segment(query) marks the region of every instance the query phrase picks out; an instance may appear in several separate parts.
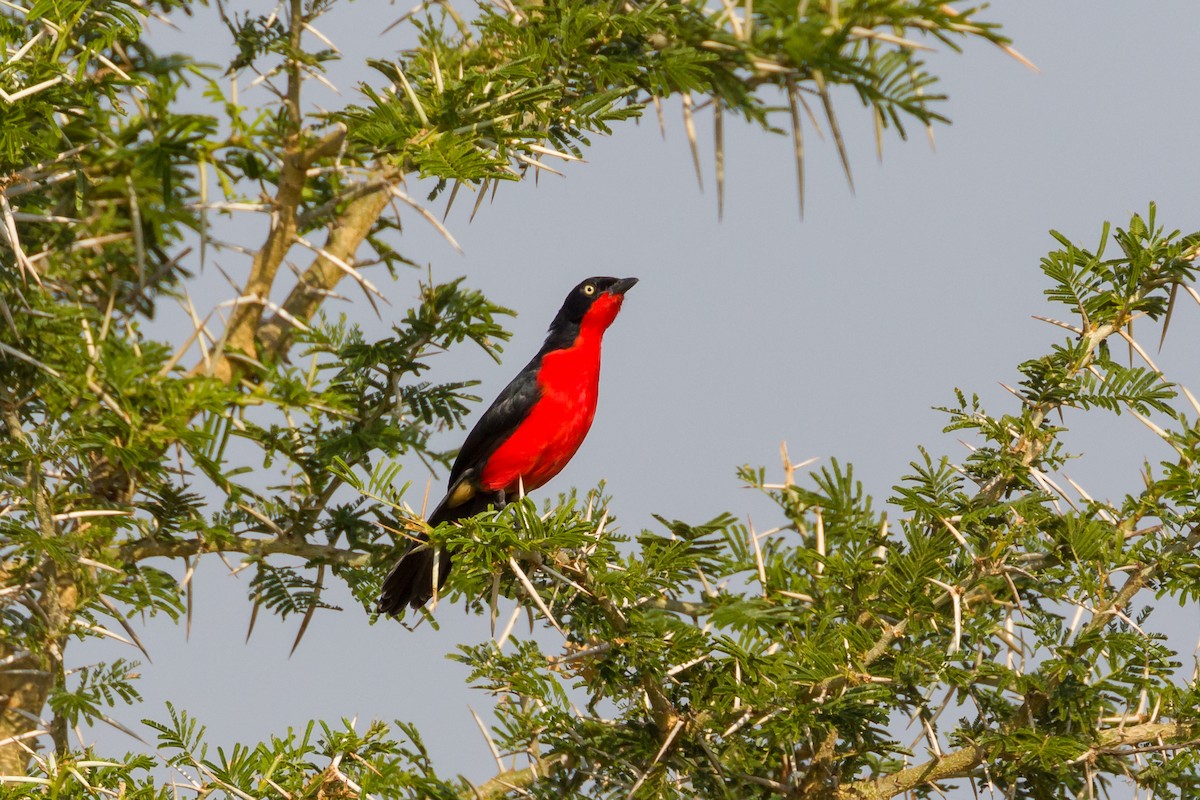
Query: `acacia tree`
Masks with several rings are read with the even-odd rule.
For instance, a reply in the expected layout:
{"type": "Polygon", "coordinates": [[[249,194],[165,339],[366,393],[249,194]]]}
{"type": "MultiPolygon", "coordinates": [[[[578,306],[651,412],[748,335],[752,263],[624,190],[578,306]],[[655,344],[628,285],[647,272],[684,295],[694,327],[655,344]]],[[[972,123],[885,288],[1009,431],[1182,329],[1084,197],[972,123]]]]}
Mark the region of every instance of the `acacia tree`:
{"type": "MultiPolygon", "coordinates": [[[[407,16],[418,43],[400,54],[381,52],[355,106],[320,112],[305,97],[337,52],[319,30],[333,0],[290,0],[278,10],[237,15],[185,0],[65,0],[0,7],[0,254],[0,612],[0,771],[9,791],[58,796],[169,797],[156,758],[72,751],[67,731],[137,696],[130,661],[72,670],[71,643],[119,631],[138,643],[134,614],[183,615],[191,596],[180,575],[208,554],[241,554],[251,566],[253,608],[311,619],[327,581],[343,581],[369,611],[383,573],[414,520],[393,481],[402,460],[445,464],[429,436],[467,413],[470,386],[427,381],[427,356],[469,341],[496,355],[504,311],[460,281],[426,286],[387,339],[368,342],[354,325],[317,316],[340,283],[351,280],[373,303],[380,270],[409,283],[395,202],[434,219],[423,204],[495,194],[497,187],[581,154],[589,138],[678,94],[689,132],[701,112],[716,126],[718,184],[725,113],[792,135],[803,203],[803,132],[822,119],[846,161],[829,88],[852,86],[882,131],[942,121],[917,41],[981,39],[1008,47],[998,30],[956,3],[891,0],[749,4],[508,2],[478,8],[469,22],[443,2],[407,16]],[[207,250],[222,248],[223,214],[262,213],[271,221],[228,300],[202,314],[191,300],[207,250]],[[217,69],[149,47],[142,27],[153,17],[220,14],[238,54],[217,69]],[[179,341],[155,341],[142,332],[146,317],[184,313],[191,324],[179,341]],[[204,87],[208,109],[180,101],[188,83],[204,87]]],[[[516,598],[545,623],[539,635],[521,639],[502,624],[493,640],[460,648],[476,683],[496,696],[495,746],[527,763],[480,786],[438,773],[411,726],[321,727],[214,755],[184,711],[156,723],[159,758],[187,773],[195,794],[319,796],[776,796],[865,798],[931,794],[953,779],[1004,787],[1012,796],[1049,798],[1121,777],[1168,795],[1194,780],[1197,690],[1161,639],[1143,632],[1148,590],[1189,601],[1196,581],[1197,430],[1156,368],[1119,365],[1106,347],[1139,317],[1164,318],[1178,290],[1192,292],[1195,238],[1163,233],[1150,214],[1117,234],[1114,258],[1068,243],[1044,261],[1052,295],[1076,315],[1066,342],[1021,366],[1020,404],[996,417],[962,393],[948,413],[980,446],[961,467],[927,456],[896,487],[897,521],[875,510],[846,467],[833,463],[800,480],[785,457],[783,480],[744,474],[778,503],[780,527],[760,534],[725,516],[702,525],[668,520],[629,539],[608,522],[602,497],[568,498],[543,515],[529,501],[430,535],[460,550],[447,594],[486,614],[499,596],[516,598]],[[1065,457],[1055,418],[1094,409],[1135,412],[1180,454],[1115,503],[1065,495],[1054,476],[1065,457]],[[895,721],[916,717],[927,731],[929,756],[910,755],[894,737],[895,721]]]]}

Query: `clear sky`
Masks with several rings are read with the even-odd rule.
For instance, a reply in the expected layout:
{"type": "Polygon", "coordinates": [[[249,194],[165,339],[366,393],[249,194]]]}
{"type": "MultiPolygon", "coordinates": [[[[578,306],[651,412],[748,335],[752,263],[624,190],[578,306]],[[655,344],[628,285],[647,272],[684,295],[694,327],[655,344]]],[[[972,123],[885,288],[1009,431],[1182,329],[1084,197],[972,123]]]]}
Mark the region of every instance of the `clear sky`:
{"type": "MultiPolygon", "coordinates": [[[[665,141],[652,114],[638,125],[623,124],[560,177],[506,187],[468,224],[471,201],[461,197],[446,222],[466,252],[459,256],[414,214],[406,220],[402,251],[442,280],[460,276],[519,313],[502,366],[467,350],[439,358],[433,380],[480,377],[489,400],[532,355],[568,289],[591,274],[640,277],[606,340],[600,406],[590,437],[569,467],[540,496],[606,481],[619,524],[627,533],[654,524],[652,513],[697,522],[727,510],[768,528],[777,522],[768,502],[738,485],[734,469],[745,462],[778,470],[778,444],[786,439],[794,459],[847,460],[881,503],[922,446],[957,459],[966,453],[931,407],[948,403],[955,387],[978,392],[996,413],[1016,405],[998,383],[1014,381],[1018,362],[1040,354],[1063,333],[1031,319],[1032,314],[1063,315],[1046,304],[1038,261],[1052,246],[1050,227],[1094,246],[1104,220],[1123,221],[1155,199],[1167,227],[1200,229],[1200,81],[1195,80],[1200,8],[1193,0],[1128,3],[1022,0],[997,4],[984,15],[1001,23],[1038,74],[988,45],[931,55],[952,125],[937,128],[935,149],[917,128],[906,143],[890,136],[877,163],[870,120],[849,93],[837,98],[854,170],[855,194],[846,185],[833,145],[810,135],[806,210],[799,219],[789,140],[735,123],[726,130],[727,186],[724,219],[717,219],[709,116],[699,118],[705,189],[698,191],[677,105],[667,105],[665,141]]],[[[217,743],[254,741],[317,717],[416,721],[442,772],[486,778],[495,768],[466,708],[488,709],[488,695],[464,687],[465,670],[446,658],[459,642],[488,638],[488,623],[444,602],[437,610],[441,631],[375,624],[341,592],[328,596],[346,610],[318,614],[295,656],[287,656],[299,620],[276,621],[264,614],[246,645],[248,575],[229,577],[218,559],[199,569],[191,638],[169,623],[151,621],[141,635],[155,662],[142,668],[143,707],[116,713],[125,724],[163,716],[167,698],[197,716],[217,743]]],[[[1141,453],[1155,461],[1164,451],[1136,422],[1125,416],[1072,428],[1074,450],[1087,452],[1072,475],[1098,497],[1122,490],[1136,475],[1141,453]]],[[[335,78],[347,102],[355,79],[368,79],[355,53],[385,53],[403,43],[403,34],[375,35],[410,5],[359,1],[322,28],[348,56],[335,78]]],[[[1200,390],[1193,325],[1181,315],[1163,352],[1162,366],[1200,390]]],[[[160,46],[183,50],[220,41],[212,9],[200,9],[160,46]]],[[[108,642],[74,648],[74,662],[139,655],[108,642]]],[[[416,297],[417,271],[383,287],[398,310],[416,297]]],[[[141,746],[106,727],[89,732],[107,753],[141,746]]],[[[1200,625],[1193,607],[1180,616],[1180,641],[1194,642],[1200,625]]],[[[387,335],[355,290],[348,292],[372,335],[387,335]]],[[[422,490],[428,474],[414,458],[404,475],[422,490]]],[[[200,280],[224,292],[219,274],[209,269],[200,280]]],[[[240,262],[221,255],[216,261],[237,274],[240,262]]],[[[261,241],[251,228],[240,243],[261,241]]]]}

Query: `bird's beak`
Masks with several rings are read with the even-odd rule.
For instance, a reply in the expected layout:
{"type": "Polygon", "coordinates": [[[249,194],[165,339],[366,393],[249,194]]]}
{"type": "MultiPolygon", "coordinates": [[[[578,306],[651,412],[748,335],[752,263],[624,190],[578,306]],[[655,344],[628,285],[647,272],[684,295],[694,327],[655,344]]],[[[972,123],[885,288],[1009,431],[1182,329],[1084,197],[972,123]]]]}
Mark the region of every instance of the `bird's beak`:
{"type": "Polygon", "coordinates": [[[609,291],[611,295],[623,295],[635,285],[638,283],[638,278],[629,278],[621,279],[612,285],[609,291]]]}

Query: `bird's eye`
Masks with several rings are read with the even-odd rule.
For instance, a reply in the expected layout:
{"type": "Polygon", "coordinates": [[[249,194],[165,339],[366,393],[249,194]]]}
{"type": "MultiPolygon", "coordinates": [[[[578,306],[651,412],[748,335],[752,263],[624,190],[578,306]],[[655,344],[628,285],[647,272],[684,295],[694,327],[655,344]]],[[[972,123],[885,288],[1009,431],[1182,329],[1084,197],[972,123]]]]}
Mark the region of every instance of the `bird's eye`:
{"type": "Polygon", "coordinates": [[[591,296],[595,294],[596,288],[594,285],[589,283],[590,284],[585,284],[582,288],[583,293],[587,296],[591,296]]]}

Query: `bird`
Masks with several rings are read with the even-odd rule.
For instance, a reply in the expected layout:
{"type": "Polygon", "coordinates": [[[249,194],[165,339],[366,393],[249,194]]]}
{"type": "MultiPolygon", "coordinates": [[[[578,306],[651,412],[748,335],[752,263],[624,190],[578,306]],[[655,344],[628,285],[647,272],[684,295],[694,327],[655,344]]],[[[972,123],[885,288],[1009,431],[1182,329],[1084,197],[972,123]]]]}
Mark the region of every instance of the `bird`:
{"type": "MultiPolygon", "coordinates": [[[[471,517],[493,507],[502,508],[510,497],[539,488],[559,473],[577,452],[590,429],[597,406],[602,338],[622,307],[625,295],[639,280],[601,276],[585,279],[572,289],[551,323],[543,347],[494,400],[467,436],[450,470],[446,495],[426,519],[430,527],[471,517]]],[[[419,609],[443,586],[450,568],[451,551],[429,545],[424,534],[417,535],[383,581],[377,608],[379,614],[396,615],[407,607],[419,609]]]]}

